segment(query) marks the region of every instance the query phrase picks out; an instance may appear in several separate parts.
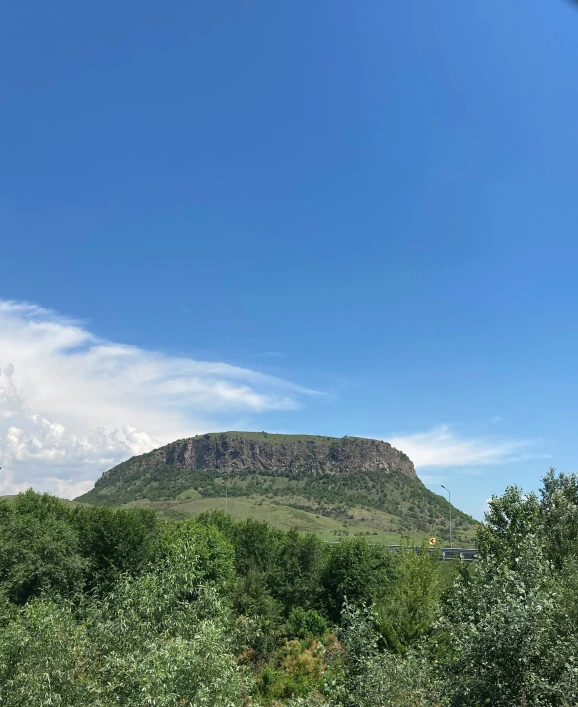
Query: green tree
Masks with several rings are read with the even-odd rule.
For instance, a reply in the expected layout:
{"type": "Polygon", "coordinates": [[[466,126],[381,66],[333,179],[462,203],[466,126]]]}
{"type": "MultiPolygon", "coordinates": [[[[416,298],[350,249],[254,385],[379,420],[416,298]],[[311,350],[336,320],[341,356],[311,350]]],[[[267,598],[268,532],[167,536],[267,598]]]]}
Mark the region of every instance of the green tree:
{"type": "Polygon", "coordinates": [[[0,583],[4,592],[11,601],[22,604],[32,597],[45,593],[67,595],[83,589],[87,563],[81,554],[78,534],[70,523],[70,510],[59,500],[46,494],[37,494],[30,490],[12,500],[0,503],[0,583]]]}
{"type": "Polygon", "coordinates": [[[336,622],[340,619],[342,608],[346,597],[351,605],[370,605],[374,602],[383,599],[390,589],[394,574],[393,559],[386,549],[377,545],[370,545],[365,539],[351,538],[331,546],[330,554],[322,576],[323,604],[330,619],[336,622]]]}
{"type": "Polygon", "coordinates": [[[267,569],[268,584],[273,595],[280,600],[288,613],[295,607],[313,608],[318,607],[321,587],[321,577],[326,561],[327,553],[323,544],[317,537],[311,534],[304,535],[295,530],[291,530],[278,539],[276,546],[275,559],[267,569]]]}
{"type": "Polygon", "coordinates": [[[88,674],[86,661],[93,653],[84,627],[76,624],[71,607],[65,603],[60,605],[48,600],[35,599],[19,609],[15,615],[0,627],[0,704],[6,707],[18,707],[58,705],[70,707],[92,704],[102,704],[93,692],[94,683],[88,674]]]}
{"type": "Polygon", "coordinates": [[[542,512],[538,498],[535,494],[524,494],[520,487],[508,487],[502,497],[493,496],[489,503],[489,507],[485,515],[485,523],[480,526],[477,531],[477,546],[482,556],[487,558],[492,557],[494,562],[500,564],[504,563],[514,569],[520,549],[526,546],[529,541],[540,545],[543,538],[543,523],[542,512]]]}
{"type": "Polygon", "coordinates": [[[215,587],[221,594],[230,595],[235,585],[235,556],[233,547],[216,527],[209,525],[202,525],[193,520],[189,520],[169,526],[162,540],[161,551],[171,563],[175,557],[182,556],[183,547],[187,547],[194,561],[196,575],[201,582],[215,587]]]}
{"type": "Polygon", "coordinates": [[[152,705],[159,707],[242,707],[244,686],[241,674],[232,658],[229,607],[206,582],[194,541],[185,537],[173,545],[171,554],[137,577],[124,577],[114,585],[114,590],[104,597],[90,596],[73,608],[66,602],[57,603],[42,599],[33,600],[5,621],[0,621],[0,704],[12,707],[59,705],[63,707],[112,707],[118,705],[129,707],[152,705]]]}
{"type": "Polygon", "coordinates": [[[490,704],[497,707],[515,705],[553,706],[575,704],[578,697],[575,667],[578,645],[574,630],[568,631],[567,618],[560,602],[559,589],[552,580],[549,563],[536,546],[530,543],[518,548],[517,567],[512,570],[506,562],[495,562],[494,557],[477,559],[470,573],[459,578],[445,605],[442,618],[437,627],[446,650],[440,670],[447,676],[451,704],[475,707],[490,704]],[[460,681],[449,680],[459,669],[460,681]]]}
{"type": "Polygon", "coordinates": [[[397,556],[395,577],[390,590],[383,600],[377,605],[377,618],[379,629],[385,640],[389,649],[403,655],[426,636],[438,614],[440,594],[439,554],[428,552],[427,541],[423,541],[419,555],[412,547],[404,550],[397,556]]]}
{"type": "Polygon", "coordinates": [[[234,542],[237,572],[243,576],[251,569],[266,571],[275,563],[279,539],[283,536],[282,532],[272,528],[267,523],[249,519],[234,525],[234,542]]]}
{"type": "Polygon", "coordinates": [[[159,540],[159,526],[155,513],[149,509],[121,509],[115,510],[106,507],[90,506],[78,506],[72,513],[72,523],[79,536],[80,549],[87,562],[87,585],[89,589],[97,588],[101,591],[106,591],[123,574],[136,575],[155,559],[159,540]]]}
{"type": "Polygon", "coordinates": [[[501,498],[493,498],[484,524],[478,531],[480,555],[469,571],[462,573],[445,601],[435,640],[441,649],[440,671],[449,676],[460,670],[460,680],[448,682],[448,693],[452,705],[532,705],[538,707],[571,705],[578,703],[578,615],[575,598],[578,587],[578,565],[574,541],[576,525],[575,506],[576,479],[573,475],[556,477],[552,469],[545,479],[540,501],[535,494],[523,494],[519,488],[508,488],[501,498]]]}
{"type": "Polygon", "coordinates": [[[555,469],[551,468],[544,478],[541,493],[542,528],[544,535],[544,544],[547,555],[557,569],[561,570],[568,561],[572,561],[578,558],[578,476],[574,474],[556,474],[555,469]]]}
{"type": "MultiPolygon", "coordinates": [[[[324,707],[382,707],[393,705],[404,707],[441,707],[440,692],[436,673],[421,656],[412,654],[405,658],[381,651],[379,647],[379,636],[375,631],[376,617],[372,612],[345,605],[340,633],[343,651],[338,658],[338,669],[331,671],[332,679],[328,681],[323,691],[325,696],[324,707]]],[[[315,699],[310,699],[300,704],[315,705],[315,699]]]]}

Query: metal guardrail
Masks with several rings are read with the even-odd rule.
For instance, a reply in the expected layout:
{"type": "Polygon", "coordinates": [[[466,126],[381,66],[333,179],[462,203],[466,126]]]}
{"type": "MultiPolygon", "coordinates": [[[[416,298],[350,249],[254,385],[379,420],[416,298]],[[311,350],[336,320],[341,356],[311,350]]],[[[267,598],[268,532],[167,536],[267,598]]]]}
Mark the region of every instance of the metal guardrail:
{"type": "MultiPolygon", "coordinates": [[[[437,552],[441,561],[445,561],[457,559],[467,562],[473,561],[478,554],[479,550],[475,548],[454,548],[444,547],[438,548],[432,547],[428,549],[428,553],[432,553],[437,552]]],[[[389,545],[387,550],[394,552],[399,552],[403,549],[414,549],[417,554],[421,554],[421,546],[411,546],[389,545]]]]}

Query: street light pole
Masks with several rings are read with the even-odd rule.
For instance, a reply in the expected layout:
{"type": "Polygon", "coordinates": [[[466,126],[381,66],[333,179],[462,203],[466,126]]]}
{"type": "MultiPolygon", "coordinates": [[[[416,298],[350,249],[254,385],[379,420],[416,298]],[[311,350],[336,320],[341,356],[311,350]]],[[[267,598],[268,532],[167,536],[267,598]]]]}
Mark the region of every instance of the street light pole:
{"type": "Polygon", "coordinates": [[[448,494],[449,512],[449,522],[450,544],[450,548],[452,548],[453,549],[452,530],[451,503],[451,494],[449,490],[442,483],[441,486],[448,494]]]}

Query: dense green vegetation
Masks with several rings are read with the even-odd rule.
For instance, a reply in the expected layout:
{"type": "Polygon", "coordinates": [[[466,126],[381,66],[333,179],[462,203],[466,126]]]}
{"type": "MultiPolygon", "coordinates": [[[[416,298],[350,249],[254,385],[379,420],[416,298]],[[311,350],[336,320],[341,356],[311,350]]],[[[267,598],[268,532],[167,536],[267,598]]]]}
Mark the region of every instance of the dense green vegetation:
{"type": "Polygon", "coordinates": [[[479,558],[469,566],[440,563],[435,555],[409,550],[396,555],[365,538],[351,537],[331,545],[294,529],[287,533],[255,520],[236,521],[222,512],[212,512],[182,521],[161,519],[149,509],[73,505],[31,491],[0,502],[0,704],[15,707],[35,705],[159,706],[364,707],[407,706],[436,707],[532,705],[536,707],[574,705],[578,702],[578,477],[548,473],[539,497],[513,488],[491,502],[486,520],[478,529],[479,558]]]}

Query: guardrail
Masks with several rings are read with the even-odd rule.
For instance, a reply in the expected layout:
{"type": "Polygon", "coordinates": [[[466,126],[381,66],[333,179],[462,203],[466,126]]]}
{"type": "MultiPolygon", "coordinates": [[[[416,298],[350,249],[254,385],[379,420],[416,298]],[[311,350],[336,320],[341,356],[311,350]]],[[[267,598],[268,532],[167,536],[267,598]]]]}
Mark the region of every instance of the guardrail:
{"type": "MultiPolygon", "coordinates": [[[[440,561],[445,561],[457,559],[467,562],[473,561],[478,554],[479,550],[475,548],[458,548],[440,547],[442,548],[428,547],[428,553],[438,552],[440,561]]],[[[392,552],[399,552],[403,549],[414,549],[417,554],[421,554],[421,546],[411,546],[389,545],[388,550],[392,552]]]]}

